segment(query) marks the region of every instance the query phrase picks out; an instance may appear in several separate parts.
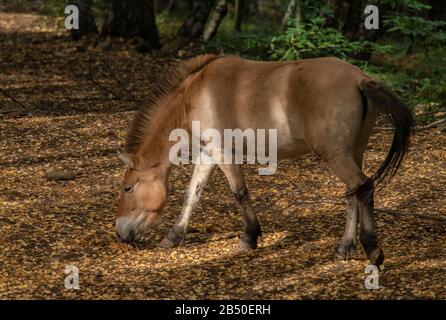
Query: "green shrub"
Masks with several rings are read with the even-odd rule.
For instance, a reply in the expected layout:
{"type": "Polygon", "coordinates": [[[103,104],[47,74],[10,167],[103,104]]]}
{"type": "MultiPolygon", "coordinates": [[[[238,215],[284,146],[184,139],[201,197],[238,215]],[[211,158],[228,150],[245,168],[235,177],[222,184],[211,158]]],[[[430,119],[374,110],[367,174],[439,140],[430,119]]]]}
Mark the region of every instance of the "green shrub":
{"type": "Polygon", "coordinates": [[[258,32],[234,32],[230,34],[221,35],[210,40],[208,44],[203,45],[201,50],[204,52],[211,52],[231,54],[253,59],[269,59],[270,55],[269,53],[272,36],[259,30],[258,32]]]}
{"type": "Polygon", "coordinates": [[[349,41],[343,34],[332,28],[325,27],[325,18],[317,17],[297,28],[292,20],[286,31],[282,34],[273,38],[271,45],[271,57],[276,60],[293,60],[305,58],[324,56],[335,56],[344,59],[357,53],[367,51],[374,51],[385,52],[388,48],[377,44],[365,41],[349,41]]]}
{"type": "Polygon", "coordinates": [[[444,46],[446,43],[445,21],[438,21],[425,19],[421,15],[422,10],[428,10],[432,7],[418,0],[386,0],[385,2],[393,9],[401,8],[398,10],[388,12],[384,17],[383,22],[384,26],[389,33],[394,35],[399,38],[396,42],[394,56],[396,58],[401,58],[412,52],[415,45],[419,47],[444,46]]]}

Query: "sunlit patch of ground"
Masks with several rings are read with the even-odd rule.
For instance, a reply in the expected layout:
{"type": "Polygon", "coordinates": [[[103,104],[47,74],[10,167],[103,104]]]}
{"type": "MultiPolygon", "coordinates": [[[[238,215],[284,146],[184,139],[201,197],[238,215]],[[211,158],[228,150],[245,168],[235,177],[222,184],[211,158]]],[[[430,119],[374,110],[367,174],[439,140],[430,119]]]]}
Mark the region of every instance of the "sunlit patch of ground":
{"type": "MultiPolygon", "coordinates": [[[[12,35],[3,34],[0,43],[0,87],[24,104],[20,106],[0,94],[0,225],[0,298],[163,299],[216,299],[387,298],[446,298],[446,223],[434,218],[446,215],[446,137],[434,130],[415,134],[410,152],[398,175],[376,193],[376,207],[429,214],[426,218],[410,215],[377,214],[377,222],[386,255],[385,269],[380,273],[380,290],[368,290],[364,288],[366,257],[359,247],[352,261],[341,262],[334,259],[333,251],[342,234],[346,207],[332,203],[340,200],[345,188],[315,156],[308,156],[298,160],[281,162],[277,175],[260,177],[255,166],[245,168],[254,204],[262,224],[264,236],[256,252],[237,253],[238,238],[242,230],[242,220],[222,172],[216,172],[192,218],[191,229],[182,247],[167,250],[156,247],[180,212],[181,198],[191,175],[191,166],[175,168],[170,179],[170,202],[157,223],[138,246],[120,243],[115,240],[114,219],[123,168],[115,153],[123,140],[132,112],[157,80],[161,67],[171,61],[138,54],[124,45],[116,44],[111,51],[104,52],[89,43],[71,43],[67,37],[48,33],[24,33],[12,35]],[[80,269],[80,290],[68,290],[64,288],[65,267],[72,264],[80,269]],[[70,170],[76,179],[66,182],[49,182],[44,177],[45,171],[58,169],[70,170]]],[[[366,172],[372,173],[383,160],[390,144],[391,133],[377,131],[366,154],[366,172]]]]}
{"type": "Polygon", "coordinates": [[[17,33],[37,33],[50,32],[60,28],[60,26],[62,19],[54,20],[50,20],[45,16],[34,13],[8,13],[0,12],[0,32],[12,34],[17,33]]]}

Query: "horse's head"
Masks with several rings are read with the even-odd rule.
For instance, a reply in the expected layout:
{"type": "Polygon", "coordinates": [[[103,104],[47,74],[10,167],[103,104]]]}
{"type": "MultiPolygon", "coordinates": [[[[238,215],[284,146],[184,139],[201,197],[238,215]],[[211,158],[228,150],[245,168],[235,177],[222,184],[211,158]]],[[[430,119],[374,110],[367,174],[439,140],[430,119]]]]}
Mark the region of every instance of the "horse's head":
{"type": "Polygon", "coordinates": [[[167,191],[164,171],[160,166],[156,166],[146,169],[141,169],[144,167],[138,159],[132,155],[119,153],[119,157],[126,165],[126,171],[124,177],[116,221],[116,229],[120,238],[125,241],[134,241],[138,240],[143,232],[152,224],[156,217],[163,207],[167,198],[167,191]]]}

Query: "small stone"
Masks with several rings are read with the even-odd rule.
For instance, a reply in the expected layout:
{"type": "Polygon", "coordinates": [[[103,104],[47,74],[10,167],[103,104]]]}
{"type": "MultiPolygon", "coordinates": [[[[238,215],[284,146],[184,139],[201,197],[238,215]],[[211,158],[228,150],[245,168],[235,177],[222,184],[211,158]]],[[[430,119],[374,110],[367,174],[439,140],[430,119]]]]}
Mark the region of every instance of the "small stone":
{"type": "Polygon", "coordinates": [[[75,179],[75,175],[72,173],[68,171],[49,171],[45,173],[45,178],[50,181],[64,181],[71,180],[75,179]]]}

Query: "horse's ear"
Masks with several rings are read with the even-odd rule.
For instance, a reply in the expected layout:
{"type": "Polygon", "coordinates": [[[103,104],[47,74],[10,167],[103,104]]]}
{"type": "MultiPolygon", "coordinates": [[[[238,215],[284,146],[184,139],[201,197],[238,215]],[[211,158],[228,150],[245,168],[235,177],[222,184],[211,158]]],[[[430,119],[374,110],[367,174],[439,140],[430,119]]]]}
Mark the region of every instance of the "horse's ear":
{"type": "Polygon", "coordinates": [[[119,159],[124,162],[124,163],[128,168],[132,169],[134,168],[134,164],[132,159],[129,154],[126,153],[122,151],[122,149],[117,151],[119,159]]]}

